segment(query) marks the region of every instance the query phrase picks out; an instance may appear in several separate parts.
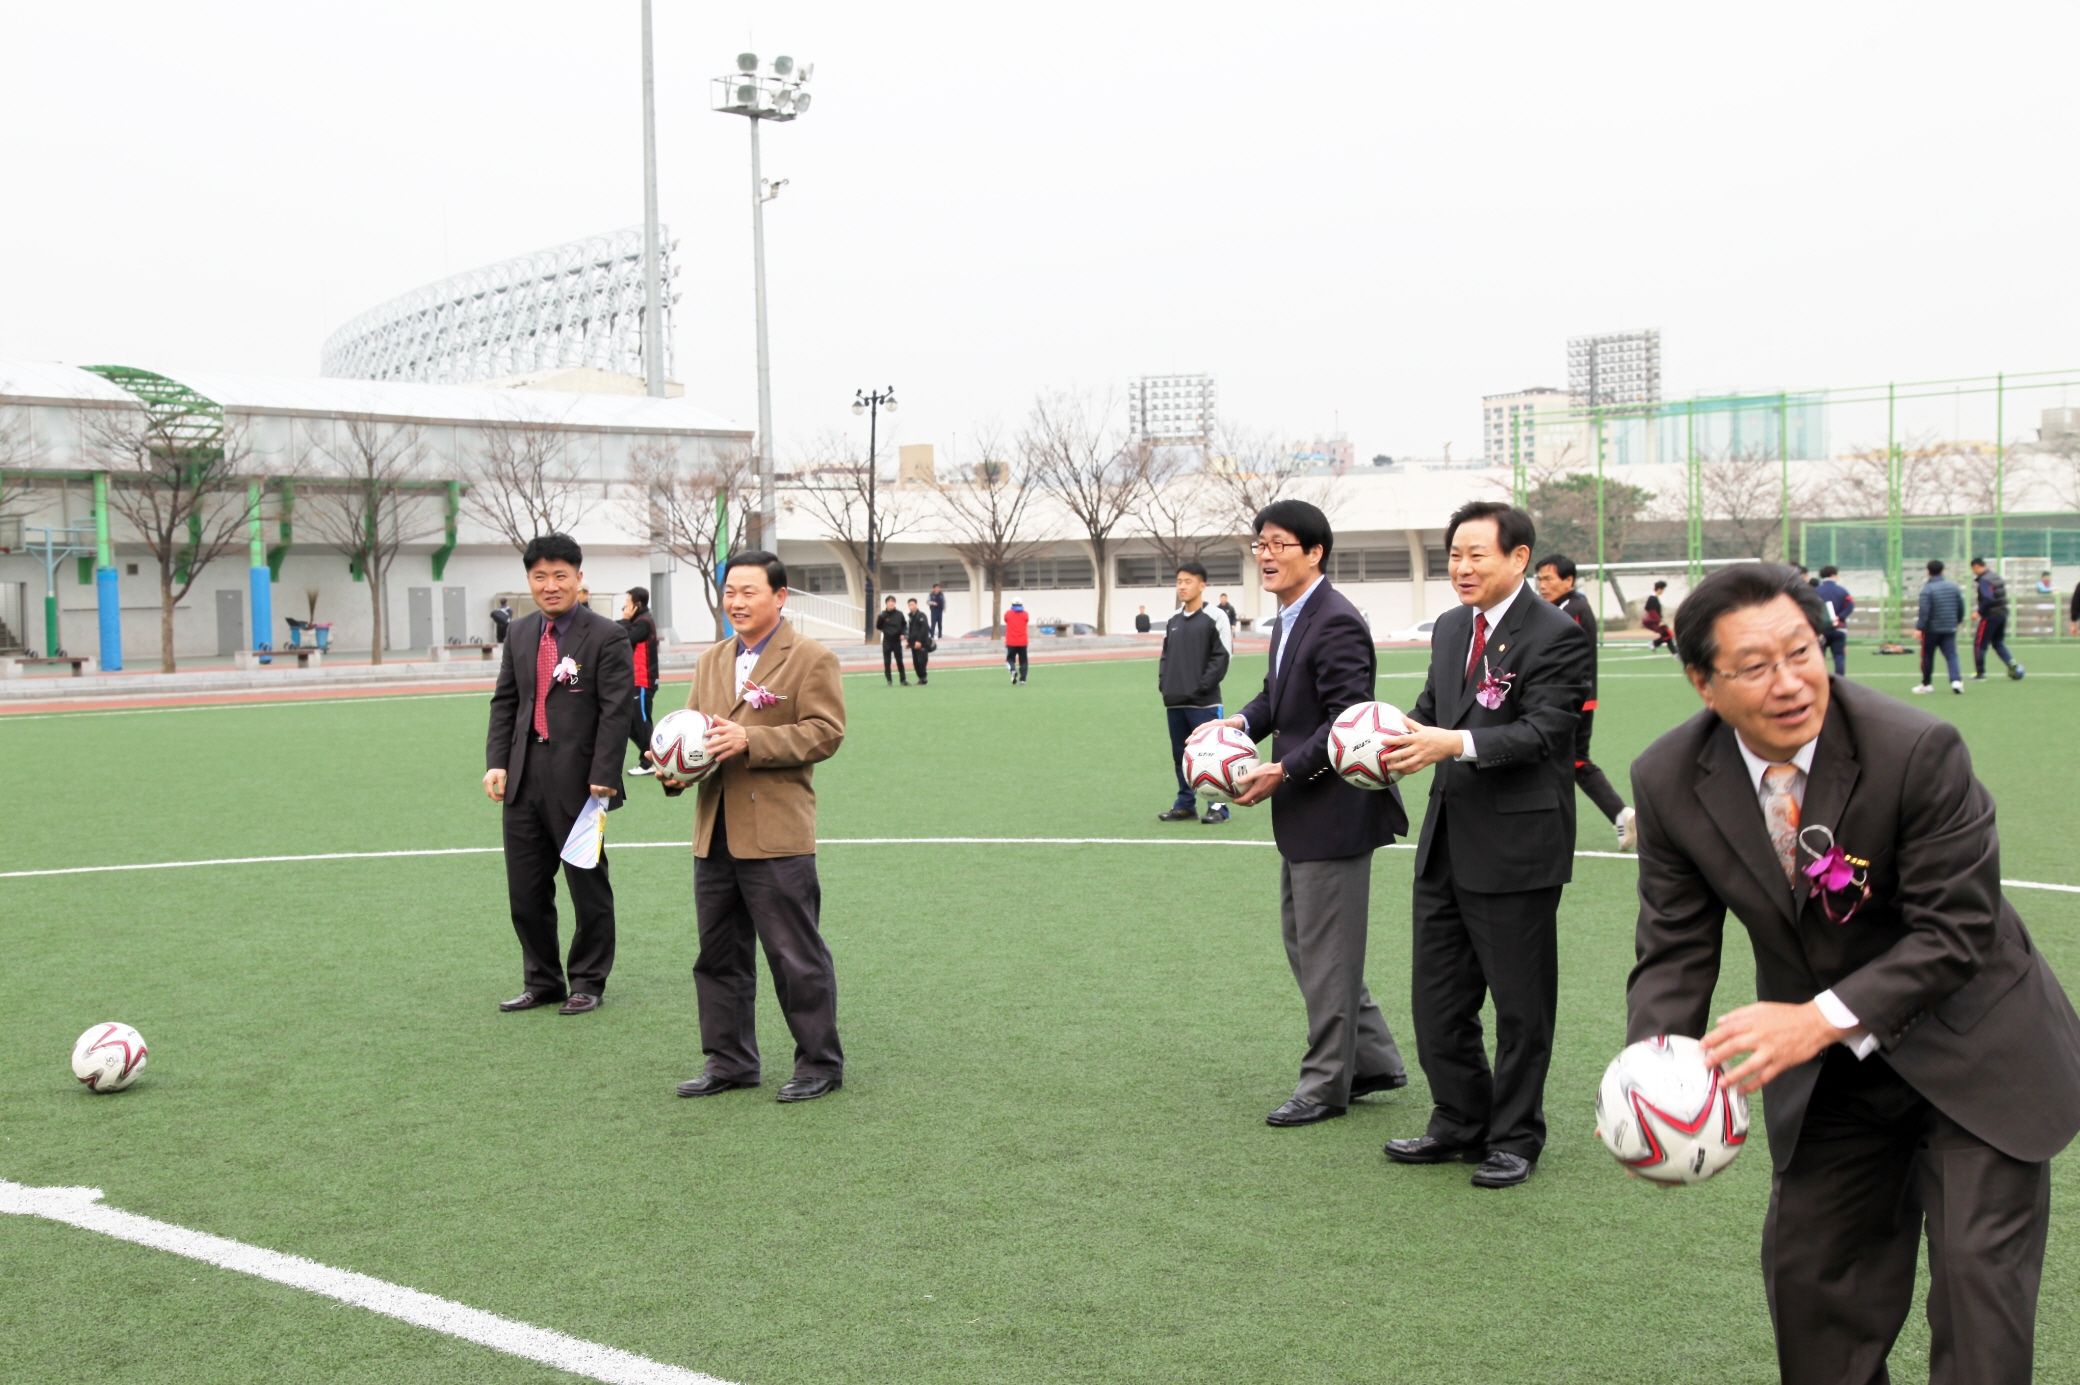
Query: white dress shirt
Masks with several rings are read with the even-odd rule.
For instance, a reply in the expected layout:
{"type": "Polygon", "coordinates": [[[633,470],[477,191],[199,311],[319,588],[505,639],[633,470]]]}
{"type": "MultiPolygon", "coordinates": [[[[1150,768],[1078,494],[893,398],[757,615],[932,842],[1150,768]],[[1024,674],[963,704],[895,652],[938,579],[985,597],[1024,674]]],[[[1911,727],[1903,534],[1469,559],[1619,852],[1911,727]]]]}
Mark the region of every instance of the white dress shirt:
{"type": "MultiPolygon", "coordinates": [[[[1287,641],[1301,608],[1324,579],[1319,576],[1291,603],[1282,605],[1276,619],[1278,626],[1278,639],[1272,654],[1271,672],[1274,682],[1282,665],[1287,641]]],[[[1256,739],[1256,730],[1247,726],[1247,719],[1245,715],[1245,733],[1256,739]]],[[[1223,630],[1224,645],[1232,651],[1231,637],[1223,630]]]]}
{"type": "MultiPolygon", "coordinates": [[[[1842,1041],[1861,1061],[1878,1047],[1878,1039],[1864,1030],[1859,1020],[1830,987],[1815,997],[1814,1002],[1831,1025],[1852,1032],[1842,1041]]],[[[1798,749],[1789,762],[1797,769],[1790,792],[1802,810],[1808,778],[1817,747],[1817,736],[1798,749]]],[[[1736,733],[1736,741],[1756,793],[1759,807],[1764,800],[1763,775],[1774,763],[1754,754],[1736,733]]]]}
{"type": "Polygon", "coordinates": [[[747,648],[739,635],[737,642],[738,652],[735,661],[736,693],[741,697],[755,667],[764,650],[779,627],[776,623],[775,629],[756,645],[747,648]]]}
{"type": "MultiPolygon", "coordinates": [[[[1486,618],[1487,627],[1490,637],[1497,630],[1510,605],[1526,590],[1521,583],[1501,600],[1489,607],[1479,609],[1478,614],[1486,618]]],[[[1472,730],[1461,730],[1462,750],[1457,760],[1471,762],[1477,759],[1473,734],[1472,730]]]]}

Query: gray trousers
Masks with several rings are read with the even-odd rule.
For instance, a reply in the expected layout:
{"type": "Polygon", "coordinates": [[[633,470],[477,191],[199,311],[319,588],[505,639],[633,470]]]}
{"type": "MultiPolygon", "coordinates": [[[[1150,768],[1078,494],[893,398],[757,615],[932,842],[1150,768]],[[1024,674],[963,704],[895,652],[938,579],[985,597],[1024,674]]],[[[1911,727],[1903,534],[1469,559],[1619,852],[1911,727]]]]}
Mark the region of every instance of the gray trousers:
{"type": "Polygon", "coordinates": [[[1339,1108],[1349,1105],[1353,1079],[1403,1073],[1405,1066],[1383,1016],[1369,994],[1363,978],[1368,926],[1371,852],[1356,856],[1318,861],[1282,861],[1280,880],[1281,921],[1284,945],[1307,1011],[1308,1041],[1295,1096],[1339,1108]]]}

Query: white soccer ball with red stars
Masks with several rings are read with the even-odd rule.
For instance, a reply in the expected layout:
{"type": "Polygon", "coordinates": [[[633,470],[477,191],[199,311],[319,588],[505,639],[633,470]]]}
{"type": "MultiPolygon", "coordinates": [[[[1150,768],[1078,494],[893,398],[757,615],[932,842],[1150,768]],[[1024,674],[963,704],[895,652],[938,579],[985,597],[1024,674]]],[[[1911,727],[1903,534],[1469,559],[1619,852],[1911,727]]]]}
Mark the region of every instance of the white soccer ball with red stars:
{"type": "Polygon", "coordinates": [[[1333,722],[1326,747],[1332,767],[1345,782],[1366,790],[1383,790],[1403,777],[1402,773],[1385,768],[1382,757],[1391,751],[1387,737],[1403,734],[1409,729],[1400,710],[1385,702],[1367,701],[1349,707],[1333,722]]]}
{"type": "Polygon", "coordinates": [[[1627,1046],[1607,1067],[1596,1102],[1598,1136],[1621,1164],[1642,1178],[1669,1184],[1699,1183],[1728,1167],[1744,1146],[1749,1126],[1747,1100],[1725,1083],[1719,1069],[1705,1065],[1698,1040],[1680,1036],[1659,1036],[1627,1046]]]}
{"type": "Polygon", "coordinates": [[[651,738],[652,761],[660,773],[676,780],[698,783],[712,774],[717,763],[705,747],[705,738],[715,722],[708,715],[693,709],[681,709],[668,714],[657,723],[651,738]]]}
{"type": "Polygon", "coordinates": [[[147,1044],[137,1030],[120,1022],[105,1022],[90,1027],[76,1042],[71,1061],[74,1074],[91,1092],[102,1093],[121,1091],[134,1083],[145,1068],[148,1056],[147,1044]]]}
{"type": "Polygon", "coordinates": [[[1246,790],[1244,778],[1260,764],[1255,743],[1240,729],[1216,722],[1210,722],[1197,728],[1187,741],[1181,762],[1186,782],[1199,797],[1218,803],[1230,802],[1246,790]]]}

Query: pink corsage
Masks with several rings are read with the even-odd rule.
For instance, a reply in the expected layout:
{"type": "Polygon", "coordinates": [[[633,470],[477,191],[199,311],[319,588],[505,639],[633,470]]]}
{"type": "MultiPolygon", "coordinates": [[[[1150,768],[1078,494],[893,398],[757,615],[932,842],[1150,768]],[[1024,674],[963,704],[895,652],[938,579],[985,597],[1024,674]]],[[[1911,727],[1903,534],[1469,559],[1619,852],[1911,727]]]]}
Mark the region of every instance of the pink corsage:
{"type": "Polygon", "coordinates": [[[762,710],[773,706],[787,698],[783,695],[775,694],[755,682],[747,680],[744,686],[744,697],[749,707],[754,710],[762,710]]]}
{"type": "Polygon", "coordinates": [[[1513,671],[1493,672],[1484,654],[1483,659],[1484,678],[1477,688],[1475,696],[1480,705],[1490,710],[1499,709],[1510,690],[1510,686],[1517,673],[1513,671]]]}
{"type": "Polygon", "coordinates": [[[1846,924],[1870,897],[1868,878],[1869,861],[1847,855],[1834,841],[1831,829],[1817,823],[1800,831],[1800,845],[1817,857],[1803,872],[1815,882],[1826,916],[1836,924],[1846,924]],[[1806,833],[1819,833],[1824,843],[1824,851],[1806,841],[1806,833]],[[1854,897],[1838,912],[1834,897],[1853,893],[1854,897]]]}
{"type": "Polygon", "coordinates": [[[580,666],[571,656],[565,655],[552,671],[552,682],[574,684],[578,676],[580,666]]]}

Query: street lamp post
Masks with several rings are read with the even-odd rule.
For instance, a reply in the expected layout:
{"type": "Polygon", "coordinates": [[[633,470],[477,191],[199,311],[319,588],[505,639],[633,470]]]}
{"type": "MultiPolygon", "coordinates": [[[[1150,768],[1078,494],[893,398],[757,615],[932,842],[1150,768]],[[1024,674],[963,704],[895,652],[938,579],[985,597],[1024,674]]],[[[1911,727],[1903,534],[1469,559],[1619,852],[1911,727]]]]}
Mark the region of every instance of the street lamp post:
{"type": "Polygon", "coordinates": [[[776,56],[765,73],[755,53],[739,53],[736,72],[713,79],[713,109],[746,117],[750,127],[757,368],[759,405],[758,458],[760,501],[754,546],[773,552],[777,529],[763,239],[763,203],[778,194],[778,185],[768,188],[761,172],[759,124],[763,120],[791,121],[808,110],[811,95],[802,89],[813,73],[813,64],[796,65],[791,56],[776,56]]]}
{"type": "Polygon", "coordinates": [[[883,411],[895,412],[897,404],[892,385],[882,392],[857,391],[852,409],[855,415],[866,414],[870,417],[870,449],[867,467],[867,521],[865,551],[865,569],[863,574],[865,635],[867,642],[873,642],[878,613],[875,608],[876,538],[876,492],[878,465],[878,412],[883,411]]]}

